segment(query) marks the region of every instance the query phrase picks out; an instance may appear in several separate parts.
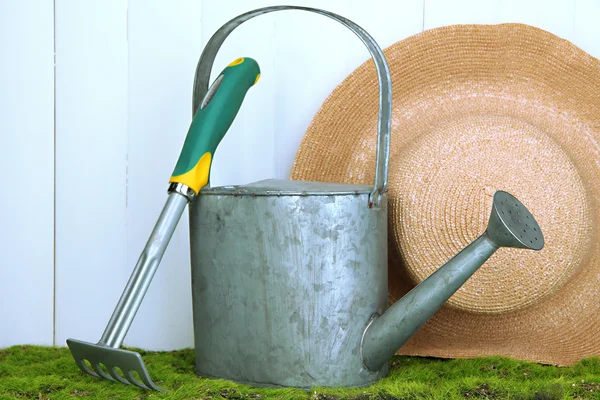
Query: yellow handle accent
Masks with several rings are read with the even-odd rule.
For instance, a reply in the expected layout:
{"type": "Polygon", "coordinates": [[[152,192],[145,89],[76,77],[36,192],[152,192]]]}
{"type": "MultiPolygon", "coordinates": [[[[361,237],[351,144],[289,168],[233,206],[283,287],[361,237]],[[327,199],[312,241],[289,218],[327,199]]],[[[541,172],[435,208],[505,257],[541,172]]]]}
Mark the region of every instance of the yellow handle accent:
{"type": "Polygon", "coordinates": [[[192,169],[181,175],[171,177],[169,183],[180,183],[184,184],[193,190],[196,195],[202,188],[208,184],[212,156],[210,152],[206,152],[192,169]]]}
{"type": "Polygon", "coordinates": [[[229,64],[228,63],[227,67],[235,66],[243,63],[245,59],[243,58],[237,58],[229,64]]]}
{"type": "Polygon", "coordinates": [[[258,74],[257,75],[253,84],[254,85],[257,83],[261,75],[260,73],[258,74]]]}

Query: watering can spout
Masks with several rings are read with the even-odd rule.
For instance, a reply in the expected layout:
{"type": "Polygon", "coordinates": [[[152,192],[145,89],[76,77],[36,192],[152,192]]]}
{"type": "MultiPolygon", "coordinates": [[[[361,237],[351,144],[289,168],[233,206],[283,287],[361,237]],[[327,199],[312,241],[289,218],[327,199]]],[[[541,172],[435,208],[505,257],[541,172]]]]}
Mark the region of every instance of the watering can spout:
{"type": "Polygon", "coordinates": [[[413,334],[417,332],[499,247],[512,247],[536,250],[541,250],[544,245],[544,239],[539,226],[529,211],[514,196],[502,191],[494,193],[493,207],[486,231],[478,238],[394,304],[382,315],[371,320],[364,332],[362,340],[362,357],[364,366],[371,371],[378,371],[413,334]]]}

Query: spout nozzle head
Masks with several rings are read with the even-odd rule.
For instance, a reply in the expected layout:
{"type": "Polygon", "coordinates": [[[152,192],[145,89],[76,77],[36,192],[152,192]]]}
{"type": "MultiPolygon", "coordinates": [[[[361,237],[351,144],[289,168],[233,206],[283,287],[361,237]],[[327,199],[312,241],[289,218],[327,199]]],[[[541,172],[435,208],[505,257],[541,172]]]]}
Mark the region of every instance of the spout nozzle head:
{"type": "Polygon", "coordinates": [[[502,191],[497,191],[494,195],[493,206],[486,232],[492,241],[500,247],[510,247],[540,250],[544,247],[544,238],[540,227],[533,216],[521,202],[509,193],[502,191]]]}

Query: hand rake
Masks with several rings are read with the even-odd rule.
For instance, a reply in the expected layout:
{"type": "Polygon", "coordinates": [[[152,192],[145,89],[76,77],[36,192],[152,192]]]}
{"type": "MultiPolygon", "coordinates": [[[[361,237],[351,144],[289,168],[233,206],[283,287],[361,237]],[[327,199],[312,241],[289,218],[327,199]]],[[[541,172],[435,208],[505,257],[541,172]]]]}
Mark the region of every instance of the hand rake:
{"type": "Polygon", "coordinates": [[[215,150],[233,121],[249,88],[257,82],[260,72],[258,64],[252,58],[239,58],[227,66],[211,86],[195,114],[184,143],[183,148],[170,180],[167,201],[130,277],[100,340],[95,344],[68,338],[67,343],[76,362],[81,370],[93,376],[138,386],[145,389],[163,390],[153,382],[139,353],[120,349],[122,343],[155,273],[185,207],[209,181],[210,168],[215,150]]]}

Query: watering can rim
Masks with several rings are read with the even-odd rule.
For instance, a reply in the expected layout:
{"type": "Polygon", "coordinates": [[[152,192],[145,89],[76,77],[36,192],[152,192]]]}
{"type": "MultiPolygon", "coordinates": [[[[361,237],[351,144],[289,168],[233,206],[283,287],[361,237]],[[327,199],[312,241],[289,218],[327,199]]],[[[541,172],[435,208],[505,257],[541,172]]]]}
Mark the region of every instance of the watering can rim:
{"type": "Polygon", "coordinates": [[[306,196],[357,195],[370,194],[372,190],[372,185],[364,184],[352,184],[310,181],[294,180],[267,179],[243,185],[228,185],[213,187],[206,187],[201,190],[199,195],[222,195],[245,196],[306,196]]]}

